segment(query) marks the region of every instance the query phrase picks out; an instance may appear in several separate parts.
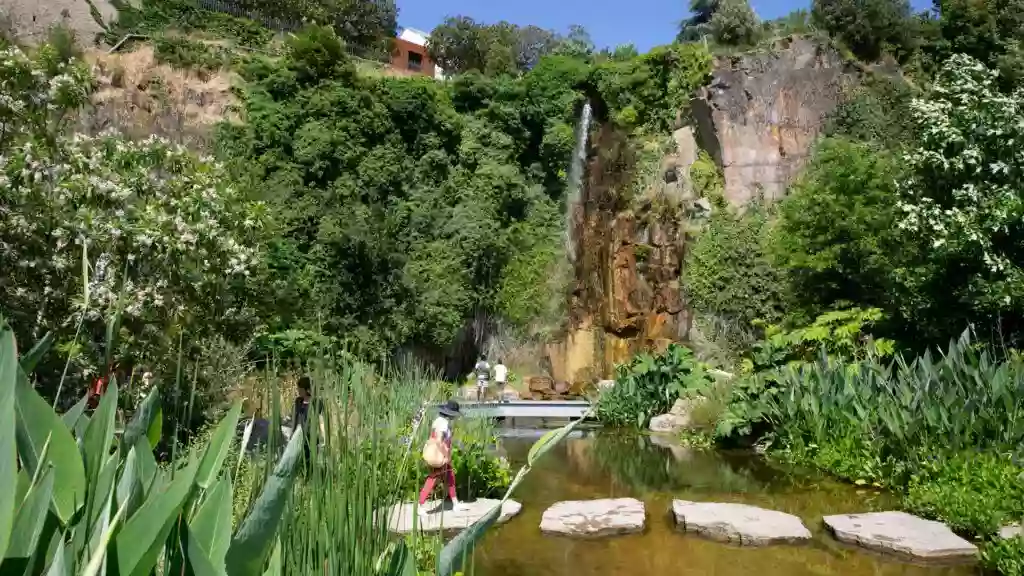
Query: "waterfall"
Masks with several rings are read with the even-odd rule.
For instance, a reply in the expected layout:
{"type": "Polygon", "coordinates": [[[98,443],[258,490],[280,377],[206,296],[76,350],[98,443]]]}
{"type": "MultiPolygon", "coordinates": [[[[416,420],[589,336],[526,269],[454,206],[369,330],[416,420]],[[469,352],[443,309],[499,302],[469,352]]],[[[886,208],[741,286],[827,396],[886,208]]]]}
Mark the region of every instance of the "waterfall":
{"type": "Polygon", "coordinates": [[[575,244],[577,235],[574,228],[575,224],[574,210],[581,200],[582,181],[587,153],[587,147],[592,110],[589,100],[584,103],[580,115],[579,123],[576,130],[576,142],[571,159],[569,170],[569,184],[566,196],[566,238],[565,247],[567,257],[571,263],[575,260],[576,250],[575,244]]]}

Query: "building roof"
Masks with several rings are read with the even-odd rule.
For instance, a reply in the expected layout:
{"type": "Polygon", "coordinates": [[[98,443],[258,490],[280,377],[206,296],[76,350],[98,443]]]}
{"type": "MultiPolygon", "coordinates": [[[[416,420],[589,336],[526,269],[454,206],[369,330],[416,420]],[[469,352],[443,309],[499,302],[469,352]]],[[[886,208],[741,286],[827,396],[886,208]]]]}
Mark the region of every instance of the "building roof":
{"type": "Polygon", "coordinates": [[[425,46],[429,37],[429,33],[413,28],[404,27],[399,31],[398,38],[420,46],[425,46]]]}

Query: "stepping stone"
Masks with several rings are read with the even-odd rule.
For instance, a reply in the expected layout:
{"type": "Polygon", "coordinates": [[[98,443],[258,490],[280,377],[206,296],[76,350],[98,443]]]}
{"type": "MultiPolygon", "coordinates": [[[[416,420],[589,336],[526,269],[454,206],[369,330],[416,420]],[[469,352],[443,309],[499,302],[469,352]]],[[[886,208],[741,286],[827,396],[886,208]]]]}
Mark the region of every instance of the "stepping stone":
{"type": "Polygon", "coordinates": [[[924,519],[902,512],[888,511],[873,513],[825,516],[823,522],[839,541],[854,544],[877,551],[891,553],[922,560],[971,560],[977,553],[977,547],[956,535],[943,523],[924,519]]]}
{"type": "Polygon", "coordinates": [[[997,536],[1001,539],[1010,539],[1018,537],[1022,535],[1022,529],[1019,523],[1014,523],[1009,525],[1003,526],[999,531],[997,536]]]}
{"type": "MultiPolygon", "coordinates": [[[[483,517],[502,501],[494,499],[479,499],[473,502],[464,502],[464,509],[452,510],[450,503],[444,506],[438,501],[428,501],[423,507],[427,514],[418,518],[415,503],[398,503],[390,509],[388,515],[389,530],[394,533],[405,534],[413,532],[416,525],[423,532],[458,531],[466,528],[483,517]]],[[[496,523],[504,523],[521,511],[523,505],[513,500],[507,500],[496,523]]]]}
{"type": "Polygon", "coordinates": [[[726,503],[693,502],[681,500],[673,500],[672,509],[677,527],[687,532],[694,532],[713,540],[738,544],[746,546],[763,546],[772,544],[801,542],[811,539],[811,533],[804,525],[800,518],[790,514],[743,504],[726,503]]]}
{"type": "Polygon", "coordinates": [[[595,537],[636,533],[643,531],[645,524],[645,508],[643,502],[632,498],[602,499],[579,501],[565,501],[554,504],[544,512],[540,526],[542,532],[546,534],[555,534],[579,537],[595,537]]]}

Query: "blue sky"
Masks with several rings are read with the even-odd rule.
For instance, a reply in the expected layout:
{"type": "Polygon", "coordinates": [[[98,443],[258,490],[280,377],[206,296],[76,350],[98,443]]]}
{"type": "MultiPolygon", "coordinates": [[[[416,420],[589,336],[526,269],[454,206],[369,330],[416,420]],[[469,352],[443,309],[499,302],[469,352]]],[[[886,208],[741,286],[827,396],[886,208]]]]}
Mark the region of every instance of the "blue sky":
{"type": "MultiPolygon", "coordinates": [[[[585,27],[598,47],[634,43],[641,52],[657,45],[672,42],[679,22],[688,15],[689,0],[424,0],[397,0],[400,25],[416,28],[429,32],[448,15],[462,15],[469,16],[480,22],[491,23],[504,20],[520,25],[531,24],[565,33],[571,24],[579,24],[585,27]]],[[[751,0],[752,7],[764,19],[771,19],[809,5],[809,1],[795,0],[751,0]]],[[[910,0],[916,9],[924,9],[930,6],[930,0],[910,0]]]]}

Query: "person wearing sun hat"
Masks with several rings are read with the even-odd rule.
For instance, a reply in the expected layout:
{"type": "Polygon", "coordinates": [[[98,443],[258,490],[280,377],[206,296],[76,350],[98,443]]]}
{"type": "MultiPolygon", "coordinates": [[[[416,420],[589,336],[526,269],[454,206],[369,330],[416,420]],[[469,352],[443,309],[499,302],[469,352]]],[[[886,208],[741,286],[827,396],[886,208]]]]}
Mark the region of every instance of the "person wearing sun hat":
{"type": "Polygon", "coordinates": [[[429,437],[423,451],[423,457],[428,466],[432,469],[425,481],[419,496],[419,511],[421,516],[426,514],[423,506],[432,493],[439,478],[446,484],[449,499],[457,510],[462,508],[456,495],[454,473],[451,462],[452,430],[451,422],[461,416],[459,404],[454,400],[449,400],[439,409],[439,416],[432,422],[429,437]]]}

